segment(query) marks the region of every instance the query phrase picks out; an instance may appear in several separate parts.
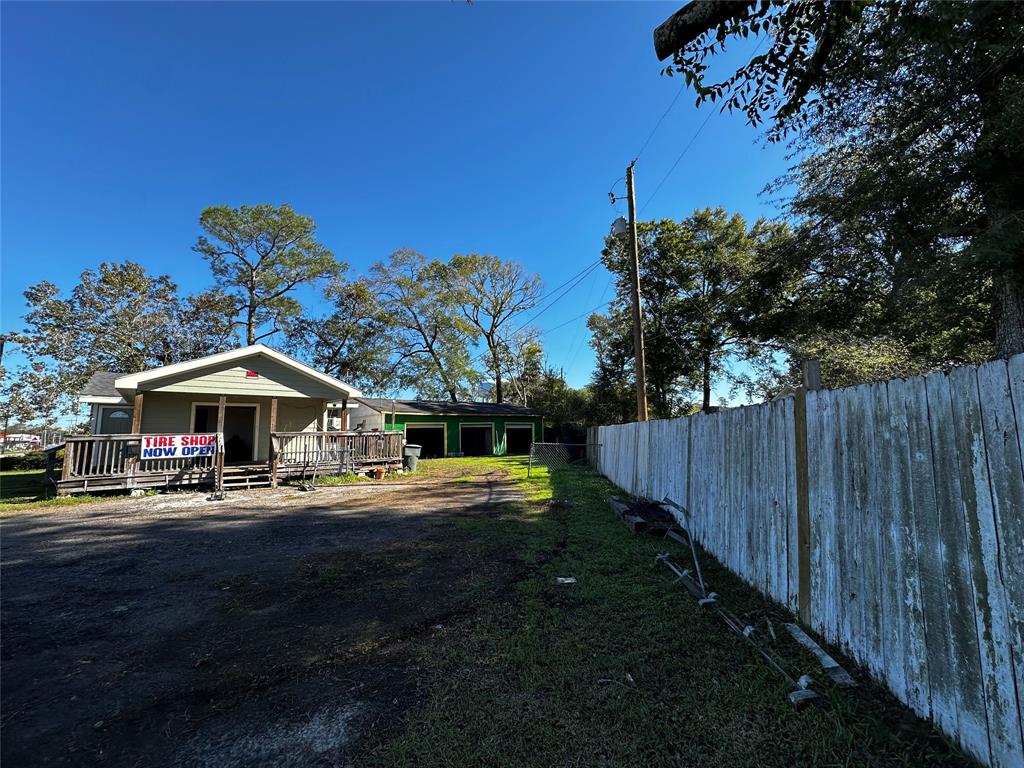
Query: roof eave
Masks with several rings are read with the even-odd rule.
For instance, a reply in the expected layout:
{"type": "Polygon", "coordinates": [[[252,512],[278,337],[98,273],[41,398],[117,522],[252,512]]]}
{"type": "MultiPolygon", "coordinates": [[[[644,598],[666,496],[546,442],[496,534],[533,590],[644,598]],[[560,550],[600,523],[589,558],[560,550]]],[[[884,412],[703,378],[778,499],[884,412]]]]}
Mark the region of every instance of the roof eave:
{"type": "Polygon", "coordinates": [[[339,392],[347,399],[362,396],[360,391],[336,379],[316,370],[285,354],[261,344],[257,344],[220,353],[197,359],[120,377],[113,384],[118,391],[135,393],[141,383],[158,380],[193,370],[199,370],[215,365],[254,355],[263,355],[272,360],[301,373],[339,392]]]}

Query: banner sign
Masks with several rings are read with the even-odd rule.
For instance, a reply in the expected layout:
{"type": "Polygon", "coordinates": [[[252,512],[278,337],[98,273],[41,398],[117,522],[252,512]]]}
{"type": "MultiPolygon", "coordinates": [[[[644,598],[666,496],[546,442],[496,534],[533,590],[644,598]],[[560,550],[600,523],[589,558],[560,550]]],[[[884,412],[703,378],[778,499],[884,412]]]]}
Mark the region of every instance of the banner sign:
{"type": "Polygon", "coordinates": [[[142,437],[140,460],[154,459],[188,458],[204,456],[209,456],[215,454],[217,445],[216,434],[184,434],[180,435],[148,435],[142,437]]]}

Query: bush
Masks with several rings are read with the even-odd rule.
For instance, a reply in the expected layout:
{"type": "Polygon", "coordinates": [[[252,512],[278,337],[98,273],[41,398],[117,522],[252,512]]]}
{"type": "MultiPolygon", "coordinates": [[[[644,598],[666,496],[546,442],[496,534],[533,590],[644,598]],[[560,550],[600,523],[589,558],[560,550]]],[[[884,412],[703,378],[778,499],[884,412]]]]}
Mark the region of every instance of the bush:
{"type": "MultiPolygon", "coordinates": [[[[0,471],[28,470],[39,469],[45,469],[46,465],[46,453],[42,451],[34,451],[21,454],[7,455],[0,456],[0,471]]],[[[57,452],[57,465],[59,465],[63,457],[63,451],[57,452]]]]}

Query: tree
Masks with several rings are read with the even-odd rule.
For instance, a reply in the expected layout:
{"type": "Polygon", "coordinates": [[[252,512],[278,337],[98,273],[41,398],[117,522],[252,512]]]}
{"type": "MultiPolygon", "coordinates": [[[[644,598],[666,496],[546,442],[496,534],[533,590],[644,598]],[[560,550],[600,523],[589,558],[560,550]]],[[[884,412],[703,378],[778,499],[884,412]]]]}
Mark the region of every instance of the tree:
{"type": "Polygon", "coordinates": [[[491,255],[474,254],[453,256],[443,274],[460,312],[482,339],[487,351],[490,372],[495,380],[495,402],[504,402],[503,376],[504,368],[503,357],[507,347],[503,342],[511,322],[523,313],[533,309],[539,301],[542,288],[539,276],[527,274],[522,265],[491,255]]]}
{"type": "Polygon", "coordinates": [[[44,365],[60,384],[57,398],[65,407],[93,372],[102,369],[126,373],[185,360],[222,350],[231,344],[230,322],[223,297],[213,291],[182,299],[168,275],[152,276],[139,264],[129,261],[122,263],[102,263],[97,270],[88,269],[82,272],[79,282],[66,296],[52,282],[44,281],[30,287],[24,294],[29,307],[23,338],[23,351],[34,365],[44,365]]]}
{"type": "MultiPolygon", "coordinates": [[[[589,387],[591,395],[591,413],[594,423],[601,424],[625,423],[635,418],[636,408],[633,368],[634,362],[631,329],[632,317],[617,299],[610,308],[607,315],[594,313],[587,320],[588,328],[591,332],[590,345],[595,353],[595,367],[589,387]]],[[[654,402],[650,410],[655,418],[667,418],[670,414],[662,413],[663,402],[654,402]]]]}
{"type": "Polygon", "coordinates": [[[502,337],[499,342],[502,348],[501,357],[505,377],[512,388],[512,402],[524,406],[531,405],[538,389],[542,384],[544,369],[543,350],[537,333],[528,329],[512,334],[509,338],[502,337]]]}
{"type": "Polygon", "coordinates": [[[243,330],[247,345],[254,344],[288,328],[290,322],[301,313],[301,305],[292,294],[298,286],[335,276],[347,268],[335,260],[333,253],[316,240],[316,226],[312,218],[296,213],[288,204],[277,207],[262,204],[235,208],[224,206],[209,207],[201,213],[200,224],[206,234],[199,237],[194,249],[208,261],[218,287],[225,293],[235,298],[236,325],[243,330]]]}
{"type": "Polygon", "coordinates": [[[2,421],[4,434],[9,434],[11,430],[11,424],[26,424],[35,421],[38,415],[38,411],[32,400],[34,392],[29,383],[19,371],[19,375],[7,375],[0,386],[0,421],[2,421]]]}
{"type": "Polygon", "coordinates": [[[479,376],[474,367],[468,344],[473,330],[460,314],[446,283],[446,265],[429,261],[421,254],[406,247],[394,252],[387,261],[374,264],[370,270],[370,286],[393,323],[393,353],[389,375],[399,387],[412,387],[419,397],[430,399],[444,397],[454,402],[471,397],[475,391],[479,376]]]}
{"type": "MultiPolygon", "coordinates": [[[[767,291],[745,291],[741,289],[755,272],[758,254],[786,236],[785,228],[759,221],[750,230],[740,215],[729,216],[721,208],[698,210],[680,223],[669,219],[638,224],[639,256],[643,300],[648,310],[643,314],[650,408],[656,416],[669,417],[690,409],[687,394],[694,389],[700,390],[702,407],[709,410],[714,382],[724,375],[727,361],[754,355],[753,338],[743,329],[746,319],[769,309],[773,296],[767,291]]],[[[632,347],[628,319],[630,267],[626,243],[621,238],[609,237],[602,255],[607,268],[617,275],[617,293],[609,319],[615,319],[615,335],[591,322],[592,329],[606,333],[605,343],[615,345],[615,369],[627,360],[632,347]]]]}
{"type": "Polygon", "coordinates": [[[325,287],[325,298],[331,303],[331,313],[324,317],[306,315],[290,329],[287,339],[287,350],[317,369],[361,388],[380,390],[388,384],[387,373],[391,367],[390,359],[394,346],[395,319],[385,311],[368,280],[363,279],[349,280],[338,276],[325,287]]]}
{"type": "MultiPolygon", "coordinates": [[[[900,265],[894,286],[910,282],[919,294],[943,290],[939,278],[952,272],[971,295],[984,295],[975,310],[985,310],[992,320],[984,331],[996,354],[1005,356],[1024,350],[1024,172],[1024,45],[1018,36],[1024,22],[1024,7],[1019,3],[947,3],[934,0],[881,0],[875,3],[730,3],[716,16],[706,2],[691,3],[680,12],[689,23],[676,25],[673,71],[682,72],[701,100],[722,100],[725,109],[742,109],[753,124],[770,118],[769,140],[791,139],[793,151],[807,157],[790,178],[801,185],[790,210],[808,219],[802,234],[807,240],[824,230],[856,224],[881,258],[900,265]],[[722,50],[729,38],[768,33],[770,48],[720,83],[706,84],[707,59],[722,50]]],[[[978,349],[980,340],[961,336],[960,346],[978,349]]]]}

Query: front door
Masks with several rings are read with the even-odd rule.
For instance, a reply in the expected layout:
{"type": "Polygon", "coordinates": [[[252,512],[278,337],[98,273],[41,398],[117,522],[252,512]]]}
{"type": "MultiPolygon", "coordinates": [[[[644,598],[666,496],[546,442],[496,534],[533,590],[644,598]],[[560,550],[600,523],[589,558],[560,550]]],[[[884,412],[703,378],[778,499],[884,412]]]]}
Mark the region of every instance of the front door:
{"type": "MultiPolygon", "coordinates": [[[[256,406],[227,404],[225,411],[224,429],[225,463],[254,461],[256,457],[256,406]]],[[[196,405],[193,427],[195,433],[212,433],[217,431],[217,423],[218,405],[196,405]]]]}

